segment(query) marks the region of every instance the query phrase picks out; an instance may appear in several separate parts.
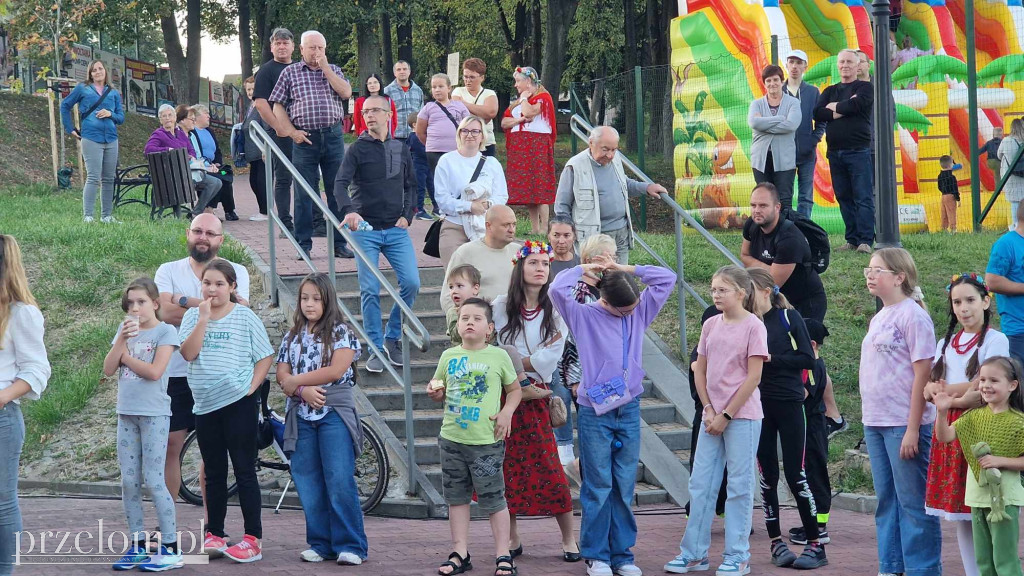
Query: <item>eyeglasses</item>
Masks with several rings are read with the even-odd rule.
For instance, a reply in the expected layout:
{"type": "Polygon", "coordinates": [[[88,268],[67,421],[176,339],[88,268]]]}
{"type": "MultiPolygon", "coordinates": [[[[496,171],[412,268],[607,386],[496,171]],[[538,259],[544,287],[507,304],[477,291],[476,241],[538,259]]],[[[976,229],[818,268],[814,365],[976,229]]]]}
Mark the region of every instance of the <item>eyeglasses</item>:
{"type": "Polygon", "coordinates": [[[378,114],[387,112],[386,109],[374,107],[375,108],[366,108],[362,109],[361,114],[365,116],[373,114],[378,114]]]}
{"type": "Polygon", "coordinates": [[[735,289],[730,289],[726,288],[722,289],[717,288],[709,290],[712,297],[719,296],[724,296],[730,293],[735,292],[735,289]]]}
{"type": "Polygon", "coordinates": [[[882,273],[887,273],[896,274],[897,272],[892,270],[875,267],[867,267],[862,270],[866,279],[871,277],[880,275],[882,273]]]}
{"type": "Polygon", "coordinates": [[[219,237],[224,235],[221,233],[216,233],[212,231],[208,231],[200,229],[189,229],[189,232],[195,235],[200,237],[204,236],[208,238],[214,238],[219,237]]]}
{"type": "Polygon", "coordinates": [[[482,134],[482,130],[476,129],[464,129],[460,131],[463,135],[470,136],[475,136],[473,137],[479,136],[482,134]]]}

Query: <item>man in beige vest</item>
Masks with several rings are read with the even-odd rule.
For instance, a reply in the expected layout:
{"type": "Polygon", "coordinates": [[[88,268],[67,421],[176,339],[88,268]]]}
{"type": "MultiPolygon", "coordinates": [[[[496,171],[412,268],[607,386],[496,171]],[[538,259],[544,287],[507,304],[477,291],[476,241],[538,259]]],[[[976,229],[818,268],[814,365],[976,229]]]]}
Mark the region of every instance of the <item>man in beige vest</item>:
{"type": "Polygon", "coordinates": [[[589,236],[600,233],[607,234],[616,240],[617,262],[628,265],[629,249],[633,246],[631,217],[628,202],[629,196],[638,196],[645,193],[655,199],[668,190],[656,183],[649,184],[628,178],[618,153],[619,133],[611,126],[598,126],[590,132],[588,149],[580,152],[568,161],[561,175],[555,201],[555,213],[569,216],[575,222],[578,233],[578,242],[582,243],[589,236]]]}

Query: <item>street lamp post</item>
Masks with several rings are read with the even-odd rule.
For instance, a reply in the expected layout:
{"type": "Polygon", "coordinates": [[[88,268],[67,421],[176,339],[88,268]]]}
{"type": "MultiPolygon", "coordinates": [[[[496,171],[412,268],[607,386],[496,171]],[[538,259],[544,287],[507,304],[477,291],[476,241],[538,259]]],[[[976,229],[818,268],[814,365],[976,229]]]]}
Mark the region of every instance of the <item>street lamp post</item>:
{"type": "Polygon", "coordinates": [[[890,105],[892,98],[892,85],[890,63],[890,46],[888,41],[890,8],[890,0],[874,0],[872,8],[874,39],[874,61],[875,69],[874,96],[875,156],[876,160],[874,175],[877,193],[876,198],[876,248],[901,246],[895,178],[893,128],[894,124],[893,109],[890,105]]]}

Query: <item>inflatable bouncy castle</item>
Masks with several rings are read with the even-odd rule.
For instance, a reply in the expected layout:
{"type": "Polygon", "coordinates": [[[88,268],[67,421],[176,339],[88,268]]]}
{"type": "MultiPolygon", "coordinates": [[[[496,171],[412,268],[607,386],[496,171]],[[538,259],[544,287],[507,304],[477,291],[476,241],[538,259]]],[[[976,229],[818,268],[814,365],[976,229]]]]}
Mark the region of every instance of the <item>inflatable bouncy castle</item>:
{"type": "MultiPolygon", "coordinates": [[[[785,69],[785,57],[793,48],[805,51],[809,60],[805,80],[821,89],[839,80],[834,57],[844,48],[860,49],[873,59],[875,41],[890,42],[893,53],[902,45],[920,55],[899,64],[892,73],[897,124],[892,129],[901,228],[904,232],[940,230],[939,157],[949,155],[963,167],[956,172],[963,201],[958,211],[960,230],[969,230],[972,219],[966,77],[964,0],[903,0],[902,18],[892,18],[893,38],[873,39],[870,17],[863,0],[684,0],[680,16],[671,23],[674,166],[676,200],[709,228],[737,228],[749,214],[749,196],[754,180],[749,158],[751,130],[746,121],[750,102],[765,95],[759,74],[772,60],[773,36],[779,65],[785,69]]],[[[995,126],[1009,131],[1010,120],[1024,116],[1024,10],[1020,0],[975,0],[977,39],[979,149],[992,137],[995,126]]],[[[843,232],[843,223],[832,191],[824,138],[817,149],[813,219],[831,232],[843,232]]],[[[983,155],[979,165],[983,207],[988,202],[997,182],[983,155]]],[[[1010,217],[1007,202],[997,201],[984,225],[1005,230],[1010,217]]]]}

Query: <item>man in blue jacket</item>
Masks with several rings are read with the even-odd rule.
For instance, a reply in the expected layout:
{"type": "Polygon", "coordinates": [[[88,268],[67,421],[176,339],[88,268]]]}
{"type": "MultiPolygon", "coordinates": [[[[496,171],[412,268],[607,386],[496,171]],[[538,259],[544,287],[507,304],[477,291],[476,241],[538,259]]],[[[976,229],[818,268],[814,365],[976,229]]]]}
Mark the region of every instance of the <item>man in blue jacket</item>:
{"type": "Polygon", "coordinates": [[[816,148],[825,132],[826,122],[819,121],[815,122],[813,118],[813,111],[820,94],[817,88],[804,82],[803,78],[808,66],[807,54],[801,50],[791,50],[786,59],[786,66],[788,77],[785,87],[786,93],[800,100],[802,117],[801,123],[795,134],[796,144],[798,183],[798,212],[807,217],[811,216],[813,205],[813,182],[816,160],[816,148]]]}

